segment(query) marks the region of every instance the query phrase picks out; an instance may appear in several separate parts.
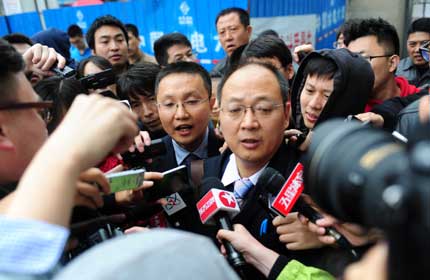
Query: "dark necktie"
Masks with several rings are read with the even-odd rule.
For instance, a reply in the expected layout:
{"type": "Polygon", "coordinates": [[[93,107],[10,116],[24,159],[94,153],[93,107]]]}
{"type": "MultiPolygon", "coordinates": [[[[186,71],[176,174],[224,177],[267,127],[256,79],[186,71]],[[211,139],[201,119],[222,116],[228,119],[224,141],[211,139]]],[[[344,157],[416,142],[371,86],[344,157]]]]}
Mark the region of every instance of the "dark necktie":
{"type": "Polygon", "coordinates": [[[185,159],[183,160],[183,164],[189,165],[192,161],[199,160],[200,158],[200,157],[192,153],[189,153],[185,159]]]}

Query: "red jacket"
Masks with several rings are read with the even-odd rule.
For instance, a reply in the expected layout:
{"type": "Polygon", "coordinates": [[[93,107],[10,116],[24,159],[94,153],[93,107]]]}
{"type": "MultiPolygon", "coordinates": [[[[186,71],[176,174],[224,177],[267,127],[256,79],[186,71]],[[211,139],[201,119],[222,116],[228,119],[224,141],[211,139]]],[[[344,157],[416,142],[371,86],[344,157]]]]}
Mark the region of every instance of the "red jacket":
{"type": "MultiPolygon", "coordinates": [[[[409,84],[409,82],[403,77],[399,76],[394,78],[397,85],[400,89],[400,97],[405,97],[416,93],[420,91],[420,89],[413,85],[409,84]]],[[[381,104],[381,103],[386,100],[374,99],[370,99],[366,105],[365,110],[365,112],[368,112],[372,110],[374,106],[381,104]]]]}

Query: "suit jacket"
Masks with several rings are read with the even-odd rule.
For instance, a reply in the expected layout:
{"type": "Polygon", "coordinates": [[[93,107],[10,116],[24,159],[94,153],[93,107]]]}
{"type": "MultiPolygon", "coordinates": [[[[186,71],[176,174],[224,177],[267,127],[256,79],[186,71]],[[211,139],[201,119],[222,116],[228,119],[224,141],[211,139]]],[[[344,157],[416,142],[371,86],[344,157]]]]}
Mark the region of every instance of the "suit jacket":
{"type": "MultiPolygon", "coordinates": [[[[349,255],[344,251],[330,247],[325,247],[318,249],[291,251],[286,248],[285,244],[279,241],[279,236],[276,232],[276,228],[272,224],[272,219],[265,209],[258,203],[258,198],[262,191],[257,185],[250,190],[244,203],[241,208],[241,212],[233,219],[232,223],[239,223],[245,226],[250,233],[261,243],[265,246],[285,256],[291,260],[295,259],[308,266],[314,266],[328,271],[334,275],[340,275],[347,264],[352,261],[349,255]]],[[[273,168],[279,172],[287,179],[300,159],[302,153],[297,150],[283,143],[276,153],[269,162],[268,166],[273,168]]],[[[213,177],[222,178],[224,172],[230,157],[231,151],[226,151],[222,155],[206,160],[204,166],[204,178],[213,177]]],[[[264,279],[263,275],[257,271],[252,269],[247,273],[248,279],[264,279]]],[[[228,191],[233,191],[233,186],[231,185],[226,187],[228,191]]],[[[212,232],[210,237],[214,238],[216,233],[212,232]]]]}
{"type": "MultiPolygon", "coordinates": [[[[178,166],[178,164],[176,160],[175,151],[173,146],[172,139],[169,135],[162,138],[166,148],[166,154],[154,159],[154,163],[151,166],[150,170],[155,171],[162,172],[174,168],[178,166]]],[[[208,138],[208,143],[207,150],[208,158],[214,156],[219,155],[219,148],[223,145],[223,141],[218,138],[215,134],[214,129],[209,129],[208,138]]]]}
{"type": "MultiPolygon", "coordinates": [[[[194,189],[191,184],[191,179],[190,182],[190,188],[180,192],[180,195],[187,207],[171,215],[165,214],[165,215],[171,226],[184,230],[202,234],[209,235],[206,228],[201,224],[199,216],[196,210],[196,201],[194,189]]],[[[154,162],[148,170],[162,172],[174,168],[178,166],[171,136],[166,136],[162,138],[166,148],[166,154],[155,159],[154,162]]],[[[216,135],[212,128],[209,129],[207,150],[208,157],[219,155],[219,149],[223,143],[216,135]]],[[[188,165],[188,177],[191,178],[190,169],[188,165]]]]}

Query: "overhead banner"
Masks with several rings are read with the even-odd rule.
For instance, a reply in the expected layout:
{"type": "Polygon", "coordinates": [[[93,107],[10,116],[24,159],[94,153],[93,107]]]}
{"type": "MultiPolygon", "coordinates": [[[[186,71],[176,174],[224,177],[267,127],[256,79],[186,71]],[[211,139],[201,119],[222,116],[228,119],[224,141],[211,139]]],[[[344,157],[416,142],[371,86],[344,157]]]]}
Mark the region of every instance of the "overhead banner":
{"type": "Polygon", "coordinates": [[[251,18],[251,25],[253,28],[253,36],[256,37],[262,32],[269,29],[275,30],[284,41],[291,51],[297,46],[305,44],[310,44],[315,45],[317,22],[317,15],[313,14],[309,15],[289,16],[265,17],[251,18]]]}
{"type": "Polygon", "coordinates": [[[173,32],[181,32],[190,40],[193,50],[200,62],[206,69],[210,70],[218,60],[222,59],[225,55],[218,38],[215,26],[215,21],[217,13],[225,8],[232,7],[239,7],[247,9],[247,0],[202,1],[200,0],[159,0],[155,1],[139,0],[127,2],[114,2],[101,5],[78,7],[70,7],[58,9],[52,9],[43,11],[45,22],[47,27],[56,27],[66,31],[70,24],[76,24],[80,26],[85,33],[96,18],[102,15],[110,14],[118,18],[124,23],[133,23],[138,27],[141,41],[141,49],[146,53],[153,54],[153,43],[160,37],[165,34],[173,32]]]}

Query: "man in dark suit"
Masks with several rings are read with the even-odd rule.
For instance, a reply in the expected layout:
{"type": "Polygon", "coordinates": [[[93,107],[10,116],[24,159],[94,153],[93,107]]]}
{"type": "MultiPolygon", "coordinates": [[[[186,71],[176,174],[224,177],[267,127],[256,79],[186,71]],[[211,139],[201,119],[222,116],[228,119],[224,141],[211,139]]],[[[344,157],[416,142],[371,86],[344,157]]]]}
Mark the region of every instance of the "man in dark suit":
{"type": "MultiPolygon", "coordinates": [[[[296,259],[307,265],[319,264],[318,260],[325,249],[317,249],[297,251],[289,251],[284,244],[280,242],[279,237],[268,213],[258,202],[258,198],[263,190],[256,185],[260,175],[267,166],[274,168],[285,177],[289,176],[299,160],[298,151],[284,143],[284,131],[288,126],[290,105],[287,100],[288,84],[284,76],[271,65],[261,64],[257,62],[251,62],[241,66],[231,74],[225,76],[221,82],[217,96],[220,109],[220,127],[229,149],[219,156],[206,160],[204,164],[204,177],[218,177],[229,191],[234,192],[240,203],[241,212],[233,219],[233,223],[239,223],[245,226],[250,233],[265,246],[291,259],[296,259]]],[[[257,270],[249,273],[250,279],[264,278],[257,270]]],[[[307,233],[298,229],[293,233],[302,234],[307,233]]]]}
{"type": "MultiPolygon", "coordinates": [[[[268,166],[276,169],[285,176],[289,175],[298,160],[297,152],[285,146],[284,140],[284,130],[288,127],[290,106],[287,100],[288,85],[284,77],[272,66],[255,63],[250,63],[242,66],[230,75],[225,77],[221,82],[218,93],[218,98],[220,106],[220,127],[229,148],[226,152],[219,156],[205,161],[204,168],[204,177],[218,177],[229,190],[237,192],[237,188],[232,186],[246,178],[255,186],[262,171],[268,166]]],[[[249,191],[242,196],[241,213],[235,218],[235,222],[241,223],[261,242],[269,248],[282,247],[271,224],[267,219],[268,215],[258,204],[257,197],[261,190],[251,186],[249,191]]]]}
{"type": "MultiPolygon", "coordinates": [[[[155,158],[151,170],[165,171],[184,164],[189,166],[192,161],[206,158],[218,155],[223,141],[216,136],[212,128],[209,128],[210,116],[215,99],[211,95],[211,80],[207,71],[201,66],[193,62],[176,62],[168,65],[160,71],[156,79],[155,90],[158,113],[163,128],[168,135],[162,138],[166,148],[166,153],[162,156],[155,158]]],[[[195,212],[195,194],[191,188],[180,193],[179,199],[177,194],[173,194],[166,200],[171,201],[175,200],[175,203],[164,208],[168,220],[172,226],[200,233],[202,227],[195,212]]]]}
{"type": "Polygon", "coordinates": [[[216,137],[212,129],[209,128],[210,116],[215,99],[211,96],[211,80],[206,70],[201,66],[192,62],[180,62],[171,64],[163,68],[157,77],[155,89],[159,116],[161,122],[164,129],[168,135],[163,138],[167,151],[165,155],[157,159],[154,165],[157,170],[164,171],[178,166],[183,164],[187,164],[196,159],[204,159],[219,154],[219,148],[222,144],[222,141],[216,137]]]}

